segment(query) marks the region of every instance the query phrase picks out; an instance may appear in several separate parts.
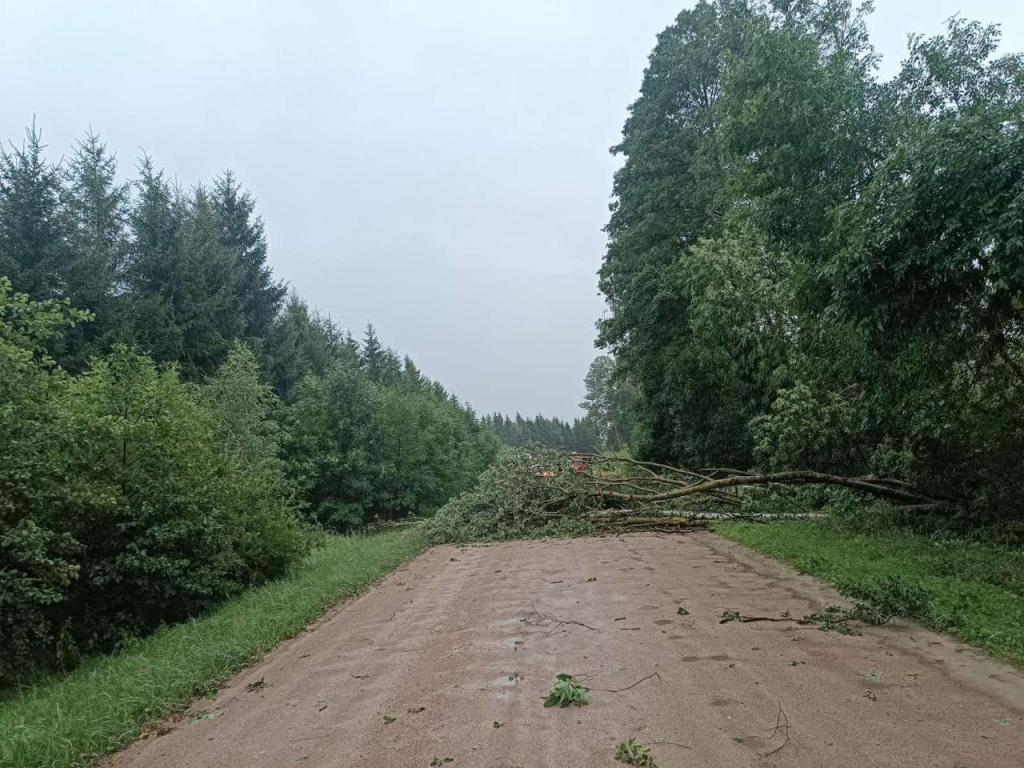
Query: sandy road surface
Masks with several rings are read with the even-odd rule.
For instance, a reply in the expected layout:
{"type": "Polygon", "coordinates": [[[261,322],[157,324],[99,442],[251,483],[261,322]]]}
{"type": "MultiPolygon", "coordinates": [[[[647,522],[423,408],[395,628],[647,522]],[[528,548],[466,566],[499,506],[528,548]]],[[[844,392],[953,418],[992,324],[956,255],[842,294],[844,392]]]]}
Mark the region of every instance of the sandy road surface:
{"type": "Polygon", "coordinates": [[[818,582],[707,533],[663,537],[652,535],[431,550],[236,678],[214,701],[204,701],[166,735],[149,737],[108,761],[110,768],[260,768],[264,766],[427,768],[436,757],[452,768],[615,767],[614,744],[628,736],[655,743],[652,750],[661,768],[762,766],[831,767],[1021,768],[1024,763],[1024,676],[950,640],[911,626],[876,628],[856,638],[780,623],[717,623],[726,608],[751,615],[806,614],[838,599],[818,582]],[[542,698],[561,671],[581,675],[594,691],[589,707],[544,710],[542,698]],[[538,615],[587,624],[556,624],[538,615]],[[691,615],[676,615],[681,604],[691,615]]]}

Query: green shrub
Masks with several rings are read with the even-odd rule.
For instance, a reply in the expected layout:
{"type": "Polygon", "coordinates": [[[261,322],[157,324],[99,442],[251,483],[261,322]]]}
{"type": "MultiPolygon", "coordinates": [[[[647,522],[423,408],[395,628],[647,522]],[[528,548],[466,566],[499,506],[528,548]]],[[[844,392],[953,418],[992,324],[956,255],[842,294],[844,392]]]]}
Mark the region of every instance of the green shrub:
{"type": "Polygon", "coordinates": [[[64,404],[74,488],[67,498],[63,524],[83,548],[80,575],[70,590],[61,612],[72,623],[77,640],[87,647],[105,646],[119,638],[197,613],[232,593],[243,565],[229,538],[231,466],[227,457],[217,451],[213,441],[214,417],[182,385],[173,371],[161,371],[145,356],[120,348],[72,382],[64,404]]]}
{"type": "Polygon", "coordinates": [[[877,581],[858,583],[849,583],[844,586],[844,593],[863,604],[862,607],[873,609],[878,623],[883,623],[892,617],[899,616],[920,620],[929,616],[930,600],[928,593],[921,587],[895,576],[886,576],[877,581]]]}
{"type": "Polygon", "coordinates": [[[291,468],[304,490],[308,520],[338,530],[347,530],[377,518],[387,519],[432,512],[453,496],[471,486],[482,469],[494,458],[498,439],[452,400],[428,386],[406,383],[387,385],[373,381],[354,361],[339,360],[323,375],[309,376],[299,384],[294,402],[288,407],[287,420],[293,437],[287,450],[291,468]]]}
{"type": "Polygon", "coordinates": [[[556,676],[556,682],[545,699],[543,707],[564,707],[573,706],[581,707],[590,703],[589,689],[578,682],[573,675],[562,673],[556,676]]]}
{"type": "Polygon", "coordinates": [[[243,587],[279,576],[306,548],[307,537],[290,507],[292,494],[278,456],[277,432],[267,418],[273,403],[250,353],[236,347],[219,375],[202,391],[182,384],[174,370],[161,370],[145,355],[120,346],[78,377],[67,376],[42,350],[66,325],[87,318],[62,304],[34,302],[10,292],[8,284],[0,280],[0,682],[30,674],[34,667],[74,663],[81,652],[109,647],[125,638],[200,613],[243,587]]]}
{"type": "Polygon", "coordinates": [[[53,405],[66,389],[69,379],[45,352],[45,347],[71,325],[88,318],[88,314],[71,310],[66,303],[30,301],[24,294],[12,294],[10,281],[0,277],[0,681],[42,660],[60,628],[52,614],[53,606],[61,602],[70,583],[78,576],[80,547],[72,537],[58,528],[60,513],[67,491],[62,480],[68,471],[60,413],[53,405]]]}
{"type": "Polygon", "coordinates": [[[552,451],[534,452],[519,448],[503,448],[496,462],[482,473],[476,486],[446,504],[427,524],[428,536],[433,543],[473,541],[494,541],[549,536],[582,535],[592,531],[590,524],[579,517],[584,510],[585,496],[579,493],[583,479],[574,472],[566,455],[552,451]],[[555,511],[545,503],[557,499],[569,499],[555,511]]]}
{"type": "Polygon", "coordinates": [[[245,584],[257,583],[281,573],[296,558],[305,552],[310,538],[295,513],[298,489],[287,473],[287,465],[280,455],[286,434],[278,422],[271,419],[270,414],[279,407],[279,402],[271,387],[261,381],[259,364],[254,354],[245,346],[236,342],[218,372],[201,388],[201,399],[214,412],[213,439],[217,449],[232,459],[232,472],[225,476],[233,481],[227,487],[228,529],[234,551],[239,555],[243,568],[236,579],[245,584]]]}
{"type": "MultiPolygon", "coordinates": [[[[244,432],[235,429],[234,440],[226,439],[222,423],[231,418],[214,401],[203,402],[181,383],[173,370],[159,370],[148,357],[120,347],[71,382],[58,406],[62,409],[70,481],[59,524],[81,547],[78,578],[70,584],[54,613],[78,646],[85,650],[106,647],[124,637],[200,613],[241,588],[279,575],[304,549],[304,536],[287,504],[286,486],[273,472],[272,452],[262,464],[242,455],[244,432]]],[[[234,405],[246,402],[244,387],[261,386],[255,378],[232,387],[234,405]]],[[[266,418],[266,411],[253,414],[254,426],[266,418]]],[[[255,427],[247,442],[262,439],[255,427]]]]}

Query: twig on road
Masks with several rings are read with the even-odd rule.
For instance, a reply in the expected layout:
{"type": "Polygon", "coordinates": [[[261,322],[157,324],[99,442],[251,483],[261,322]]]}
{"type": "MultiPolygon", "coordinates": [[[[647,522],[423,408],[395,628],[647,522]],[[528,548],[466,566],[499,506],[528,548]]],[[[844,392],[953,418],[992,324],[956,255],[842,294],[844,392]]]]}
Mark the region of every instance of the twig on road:
{"type": "Polygon", "coordinates": [[[593,688],[590,690],[597,691],[615,693],[623,692],[632,688],[649,679],[656,677],[661,681],[662,679],[658,672],[655,672],[623,688],[617,689],[607,689],[593,688]]]}
{"type": "Polygon", "coordinates": [[[688,745],[672,741],[662,740],[655,740],[657,741],[643,742],[643,746],[650,746],[663,744],[676,746],[687,749],[692,749],[692,747],[688,745]]]}
{"type": "Polygon", "coordinates": [[[773,733],[767,738],[772,739],[781,732],[785,737],[783,743],[760,757],[765,758],[771,756],[779,752],[784,748],[791,743],[790,733],[789,732],[790,726],[787,715],[784,712],[780,702],[779,704],[776,723],[773,733]]]}
{"type": "Polygon", "coordinates": [[[542,614],[537,611],[535,604],[531,604],[530,611],[520,620],[530,626],[542,626],[548,623],[552,623],[555,625],[545,634],[549,634],[563,626],[568,625],[579,626],[594,631],[599,631],[598,629],[579,621],[573,620],[563,620],[548,614],[542,614]]]}

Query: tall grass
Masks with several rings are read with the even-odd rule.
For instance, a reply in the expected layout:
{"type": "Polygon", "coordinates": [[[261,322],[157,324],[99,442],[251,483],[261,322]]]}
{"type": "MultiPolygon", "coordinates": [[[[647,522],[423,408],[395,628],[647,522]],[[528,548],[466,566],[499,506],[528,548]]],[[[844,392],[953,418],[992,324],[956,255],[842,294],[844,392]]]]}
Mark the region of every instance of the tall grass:
{"type": "Polygon", "coordinates": [[[848,597],[870,601],[896,583],[924,595],[924,605],[910,618],[984,648],[1003,660],[1024,666],[1024,552],[1000,546],[893,530],[876,534],[847,533],[825,522],[779,522],[762,524],[728,522],[716,525],[717,533],[797,566],[800,570],[827,581],[848,597]]]}
{"type": "Polygon", "coordinates": [[[64,768],[85,764],[136,739],[146,724],[185,708],[190,701],[213,690],[238,670],[302,629],[334,603],[361,590],[419,552],[424,544],[419,531],[402,531],[363,537],[326,537],[323,545],[305,558],[284,579],[246,593],[204,617],[165,629],[112,655],[90,658],[74,671],[23,691],[0,704],[0,765],[4,768],[64,768]]]}

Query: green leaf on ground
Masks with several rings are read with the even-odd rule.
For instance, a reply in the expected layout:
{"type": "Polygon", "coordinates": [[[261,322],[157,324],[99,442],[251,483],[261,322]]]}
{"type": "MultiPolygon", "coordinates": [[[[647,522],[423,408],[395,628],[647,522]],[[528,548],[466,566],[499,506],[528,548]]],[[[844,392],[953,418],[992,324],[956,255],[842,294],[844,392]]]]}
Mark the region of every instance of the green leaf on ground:
{"type": "Polygon", "coordinates": [[[544,701],[544,707],[566,707],[571,705],[580,706],[589,704],[589,689],[575,681],[574,676],[563,673],[557,676],[557,681],[544,701]]]}

